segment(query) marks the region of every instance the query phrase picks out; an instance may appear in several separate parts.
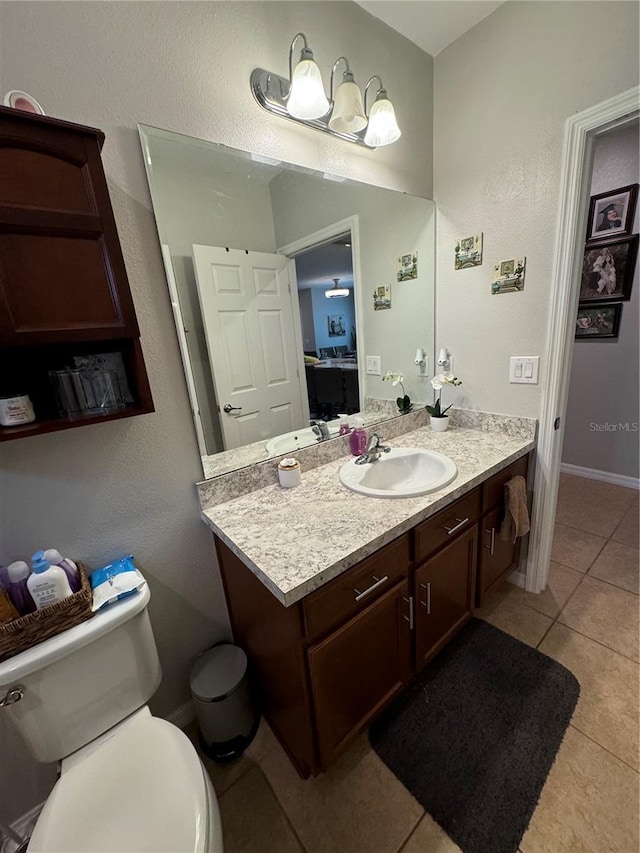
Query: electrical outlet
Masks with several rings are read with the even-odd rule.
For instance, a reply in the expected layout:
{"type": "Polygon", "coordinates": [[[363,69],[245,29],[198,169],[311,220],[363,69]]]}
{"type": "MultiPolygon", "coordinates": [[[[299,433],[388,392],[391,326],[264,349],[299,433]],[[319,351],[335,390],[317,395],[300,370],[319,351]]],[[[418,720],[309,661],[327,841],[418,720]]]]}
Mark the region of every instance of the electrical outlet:
{"type": "Polygon", "coordinates": [[[539,366],[539,357],[510,357],[510,363],[509,382],[513,384],[538,384],[539,366]]]}
{"type": "Polygon", "coordinates": [[[371,375],[381,375],[381,356],[366,356],[366,374],[371,375]]]}

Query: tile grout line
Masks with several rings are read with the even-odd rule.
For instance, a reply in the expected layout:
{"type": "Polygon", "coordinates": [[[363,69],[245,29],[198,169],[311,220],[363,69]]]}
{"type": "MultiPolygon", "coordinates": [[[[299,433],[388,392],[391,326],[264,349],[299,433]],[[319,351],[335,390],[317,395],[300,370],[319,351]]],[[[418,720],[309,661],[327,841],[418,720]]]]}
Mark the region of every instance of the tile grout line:
{"type": "MultiPolygon", "coordinates": [[[[276,802],[280,810],[284,816],[285,820],[298,844],[302,853],[308,853],[306,846],[304,845],[283,804],[277,794],[267,775],[262,767],[262,760],[255,765],[260,771],[267,786],[273,795],[276,802]]],[[[289,760],[288,755],[286,757],[288,762],[289,760]]],[[[269,756],[264,756],[265,758],[269,756]]]]}
{"type": "Polygon", "coordinates": [[[575,729],[578,732],[593,743],[599,747],[626,766],[633,770],[637,776],[640,772],[637,768],[630,764],[619,756],[614,753],[608,748],[595,739],[594,737],[586,733],[575,724],[572,717],[568,727],[575,729]]]}
{"type": "MultiPolygon", "coordinates": [[[[418,819],[415,825],[409,832],[400,846],[395,853],[401,853],[406,847],[412,837],[417,831],[418,827],[422,821],[428,813],[423,807],[422,815],[418,819]]],[[[434,822],[445,832],[437,821],[429,815],[434,822]]]]}

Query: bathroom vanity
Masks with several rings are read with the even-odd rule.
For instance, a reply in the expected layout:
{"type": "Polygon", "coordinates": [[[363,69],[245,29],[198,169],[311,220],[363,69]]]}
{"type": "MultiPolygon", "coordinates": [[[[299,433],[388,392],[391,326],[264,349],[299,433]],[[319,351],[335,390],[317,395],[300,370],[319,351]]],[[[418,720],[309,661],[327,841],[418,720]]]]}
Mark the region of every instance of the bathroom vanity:
{"type": "Polygon", "coordinates": [[[520,543],[500,538],[505,482],[517,474],[527,475],[533,440],[460,428],[438,436],[423,428],[397,438],[393,445],[429,446],[450,456],[458,465],[458,478],[437,493],[404,500],[379,500],[350,493],[337,481],[341,460],[305,472],[302,487],[288,491],[271,486],[203,510],[203,518],[212,526],[235,639],[248,653],[260,687],[263,712],[302,777],[319,773],[329,767],[343,750],[466,623],[489,591],[519,566],[520,543]]]}

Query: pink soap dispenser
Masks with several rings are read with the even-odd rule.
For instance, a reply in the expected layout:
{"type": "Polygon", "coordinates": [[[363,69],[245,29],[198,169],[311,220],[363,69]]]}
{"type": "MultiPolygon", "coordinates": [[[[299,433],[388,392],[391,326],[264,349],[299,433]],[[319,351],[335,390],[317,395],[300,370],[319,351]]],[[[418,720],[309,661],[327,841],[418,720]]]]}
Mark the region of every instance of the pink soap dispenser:
{"type": "Polygon", "coordinates": [[[364,422],[362,418],[357,416],[352,418],[353,427],[354,427],[350,435],[350,448],[353,456],[362,456],[366,451],[368,437],[367,432],[364,427],[364,422]]]}

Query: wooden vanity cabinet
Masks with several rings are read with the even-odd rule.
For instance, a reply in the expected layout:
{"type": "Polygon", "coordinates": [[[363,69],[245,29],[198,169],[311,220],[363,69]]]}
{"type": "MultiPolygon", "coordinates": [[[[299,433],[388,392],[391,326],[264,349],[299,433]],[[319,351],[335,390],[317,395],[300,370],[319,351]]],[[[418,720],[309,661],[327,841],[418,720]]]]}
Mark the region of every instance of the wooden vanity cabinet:
{"type": "Polygon", "coordinates": [[[154,410],[139,340],[139,330],[100,154],[105,137],[100,130],[0,106],[0,356],[2,360],[1,396],[25,393],[32,397],[37,423],[0,429],[0,441],[154,410]],[[128,408],[111,414],[71,420],[58,417],[48,379],[49,370],[74,367],[73,356],[119,352],[134,401],[128,408]]]}
{"type": "Polygon", "coordinates": [[[521,475],[527,477],[529,456],[525,456],[492,477],[483,486],[482,515],[479,525],[479,544],[478,577],[476,593],[476,607],[482,607],[488,593],[518,567],[520,559],[520,548],[521,540],[517,539],[515,543],[500,538],[500,531],[505,515],[505,484],[514,476],[521,475]]]}
{"type": "Polygon", "coordinates": [[[267,588],[217,536],[215,540],[235,640],[247,653],[261,690],[261,709],[303,779],[327,769],[349,744],[470,619],[479,590],[476,573],[480,566],[487,591],[516,565],[520,546],[499,542],[496,529],[501,519],[504,483],[516,473],[526,472],[526,459],[517,462],[290,607],[284,607],[267,588]],[[486,550],[488,524],[495,529],[493,554],[486,550]]]}

